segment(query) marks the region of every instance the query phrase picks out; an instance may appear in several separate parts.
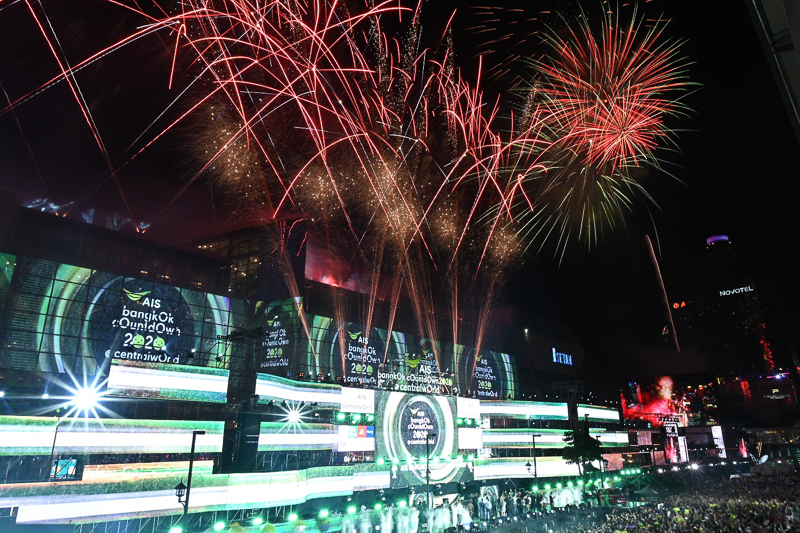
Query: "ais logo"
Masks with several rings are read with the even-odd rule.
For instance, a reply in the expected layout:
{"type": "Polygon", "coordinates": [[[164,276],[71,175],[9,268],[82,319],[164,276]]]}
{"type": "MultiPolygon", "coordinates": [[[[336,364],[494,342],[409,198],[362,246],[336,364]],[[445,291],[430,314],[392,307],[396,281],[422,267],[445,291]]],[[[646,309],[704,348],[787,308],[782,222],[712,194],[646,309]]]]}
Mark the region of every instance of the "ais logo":
{"type": "Polygon", "coordinates": [[[134,302],[138,302],[145,306],[157,309],[161,307],[161,303],[160,299],[151,298],[145,297],[152,291],[133,292],[123,288],[124,292],[129,299],[134,302]]]}
{"type": "Polygon", "coordinates": [[[405,357],[407,363],[412,369],[417,367],[419,364],[423,359],[424,358],[415,354],[414,355],[410,355],[406,352],[405,357]]]}

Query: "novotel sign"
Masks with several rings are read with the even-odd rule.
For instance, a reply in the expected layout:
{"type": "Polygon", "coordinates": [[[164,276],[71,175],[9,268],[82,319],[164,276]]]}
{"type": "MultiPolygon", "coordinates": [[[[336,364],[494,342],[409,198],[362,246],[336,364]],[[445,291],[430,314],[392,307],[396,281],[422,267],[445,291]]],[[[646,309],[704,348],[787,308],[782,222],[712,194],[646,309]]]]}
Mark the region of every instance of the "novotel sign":
{"type": "Polygon", "coordinates": [[[558,352],[554,346],[552,349],[553,358],[553,362],[562,364],[571,365],[573,364],[572,359],[572,355],[564,353],[558,352]]]}
{"type": "Polygon", "coordinates": [[[753,292],[752,286],[744,286],[738,288],[726,290],[720,290],[719,293],[720,296],[725,296],[744,293],[747,292],[753,292]]]}

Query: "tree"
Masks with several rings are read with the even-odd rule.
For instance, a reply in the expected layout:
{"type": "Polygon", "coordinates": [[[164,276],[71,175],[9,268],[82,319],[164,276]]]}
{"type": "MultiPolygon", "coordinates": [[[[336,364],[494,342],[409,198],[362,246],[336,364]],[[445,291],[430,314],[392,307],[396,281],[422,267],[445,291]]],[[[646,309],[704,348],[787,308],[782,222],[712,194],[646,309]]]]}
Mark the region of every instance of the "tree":
{"type": "Polygon", "coordinates": [[[577,464],[579,468],[579,474],[582,475],[583,465],[594,460],[602,460],[601,444],[599,440],[588,435],[588,433],[583,431],[567,431],[564,436],[563,441],[567,444],[562,452],[562,457],[566,460],[568,464],[577,464]]]}

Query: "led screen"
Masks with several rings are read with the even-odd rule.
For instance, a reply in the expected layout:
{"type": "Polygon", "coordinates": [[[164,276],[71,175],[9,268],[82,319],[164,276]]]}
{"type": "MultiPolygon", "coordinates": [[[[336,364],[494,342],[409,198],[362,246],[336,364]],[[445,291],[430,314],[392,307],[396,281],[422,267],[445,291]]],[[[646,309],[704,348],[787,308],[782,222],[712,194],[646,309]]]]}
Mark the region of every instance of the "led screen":
{"type": "Polygon", "coordinates": [[[622,413],[625,420],[639,420],[647,422],[653,427],[662,427],[666,422],[675,423],[682,427],[698,425],[712,425],[717,423],[717,403],[714,384],[710,376],[700,375],[684,375],[682,376],[663,376],[636,382],[629,382],[622,392],[622,413]]]}
{"type": "Polygon", "coordinates": [[[291,371],[295,358],[295,354],[303,352],[306,348],[305,336],[302,324],[302,301],[298,298],[256,303],[255,314],[257,326],[265,333],[258,354],[258,372],[286,377],[291,375],[291,371]]]}
{"type": "Polygon", "coordinates": [[[312,375],[321,374],[346,384],[403,392],[433,394],[473,393],[477,398],[500,399],[515,395],[515,365],[510,355],[484,350],[477,352],[464,346],[440,342],[396,331],[389,331],[373,327],[367,328],[351,321],[340,325],[332,318],[320,316],[306,315],[309,343],[300,368],[312,375]]]}
{"type": "Polygon", "coordinates": [[[425,483],[427,473],[426,457],[430,457],[430,481],[435,484],[456,481],[468,481],[472,479],[471,466],[459,456],[458,440],[454,415],[456,404],[454,397],[422,395],[409,393],[379,391],[376,395],[376,417],[378,421],[376,428],[376,444],[377,454],[392,463],[391,487],[404,487],[425,483]]]}
{"type": "Polygon", "coordinates": [[[594,422],[615,423],[620,423],[620,415],[618,409],[606,407],[582,404],[578,404],[577,411],[578,419],[587,420],[594,422]]]}
{"type": "Polygon", "coordinates": [[[223,422],[168,420],[84,419],[60,419],[52,417],[32,417],[0,416],[0,456],[11,456],[65,454],[119,454],[120,458],[127,454],[186,453],[190,452],[193,430],[204,430],[206,434],[197,436],[196,452],[220,452],[222,443],[223,422]]]}
{"type": "Polygon", "coordinates": [[[220,403],[225,403],[227,398],[228,378],[228,370],[199,367],[181,367],[181,371],[176,371],[174,366],[166,364],[124,363],[118,361],[112,364],[109,370],[107,382],[107,392],[108,396],[157,399],[168,399],[220,403]]]}
{"type": "Polygon", "coordinates": [[[10,360],[14,368],[47,372],[68,372],[92,374],[106,371],[110,360],[214,366],[230,347],[218,339],[243,324],[243,303],[219,296],[85,268],[26,257],[20,260],[17,267],[19,279],[6,335],[4,359],[10,360]]]}

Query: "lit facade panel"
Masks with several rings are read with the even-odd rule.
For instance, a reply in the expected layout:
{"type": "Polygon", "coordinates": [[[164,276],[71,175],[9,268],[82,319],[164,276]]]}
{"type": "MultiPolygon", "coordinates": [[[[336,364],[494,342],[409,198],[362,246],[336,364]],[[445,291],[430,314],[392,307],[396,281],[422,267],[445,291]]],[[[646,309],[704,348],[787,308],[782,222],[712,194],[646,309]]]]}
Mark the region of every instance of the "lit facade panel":
{"type": "Polygon", "coordinates": [[[569,420],[568,408],[566,403],[546,402],[505,402],[501,401],[495,402],[482,401],[480,407],[481,415],[493,415],[520,418],[531,418],[561,420],[569,420]]]}
{"type": "Polygon", "coordinates": [[[579,404],[577,408],[577,413],[578,419],[583,420],[587,417],[589,421],[595,422],[618,423],[621,421],[619,410],[615,408],[579,404]]]}

